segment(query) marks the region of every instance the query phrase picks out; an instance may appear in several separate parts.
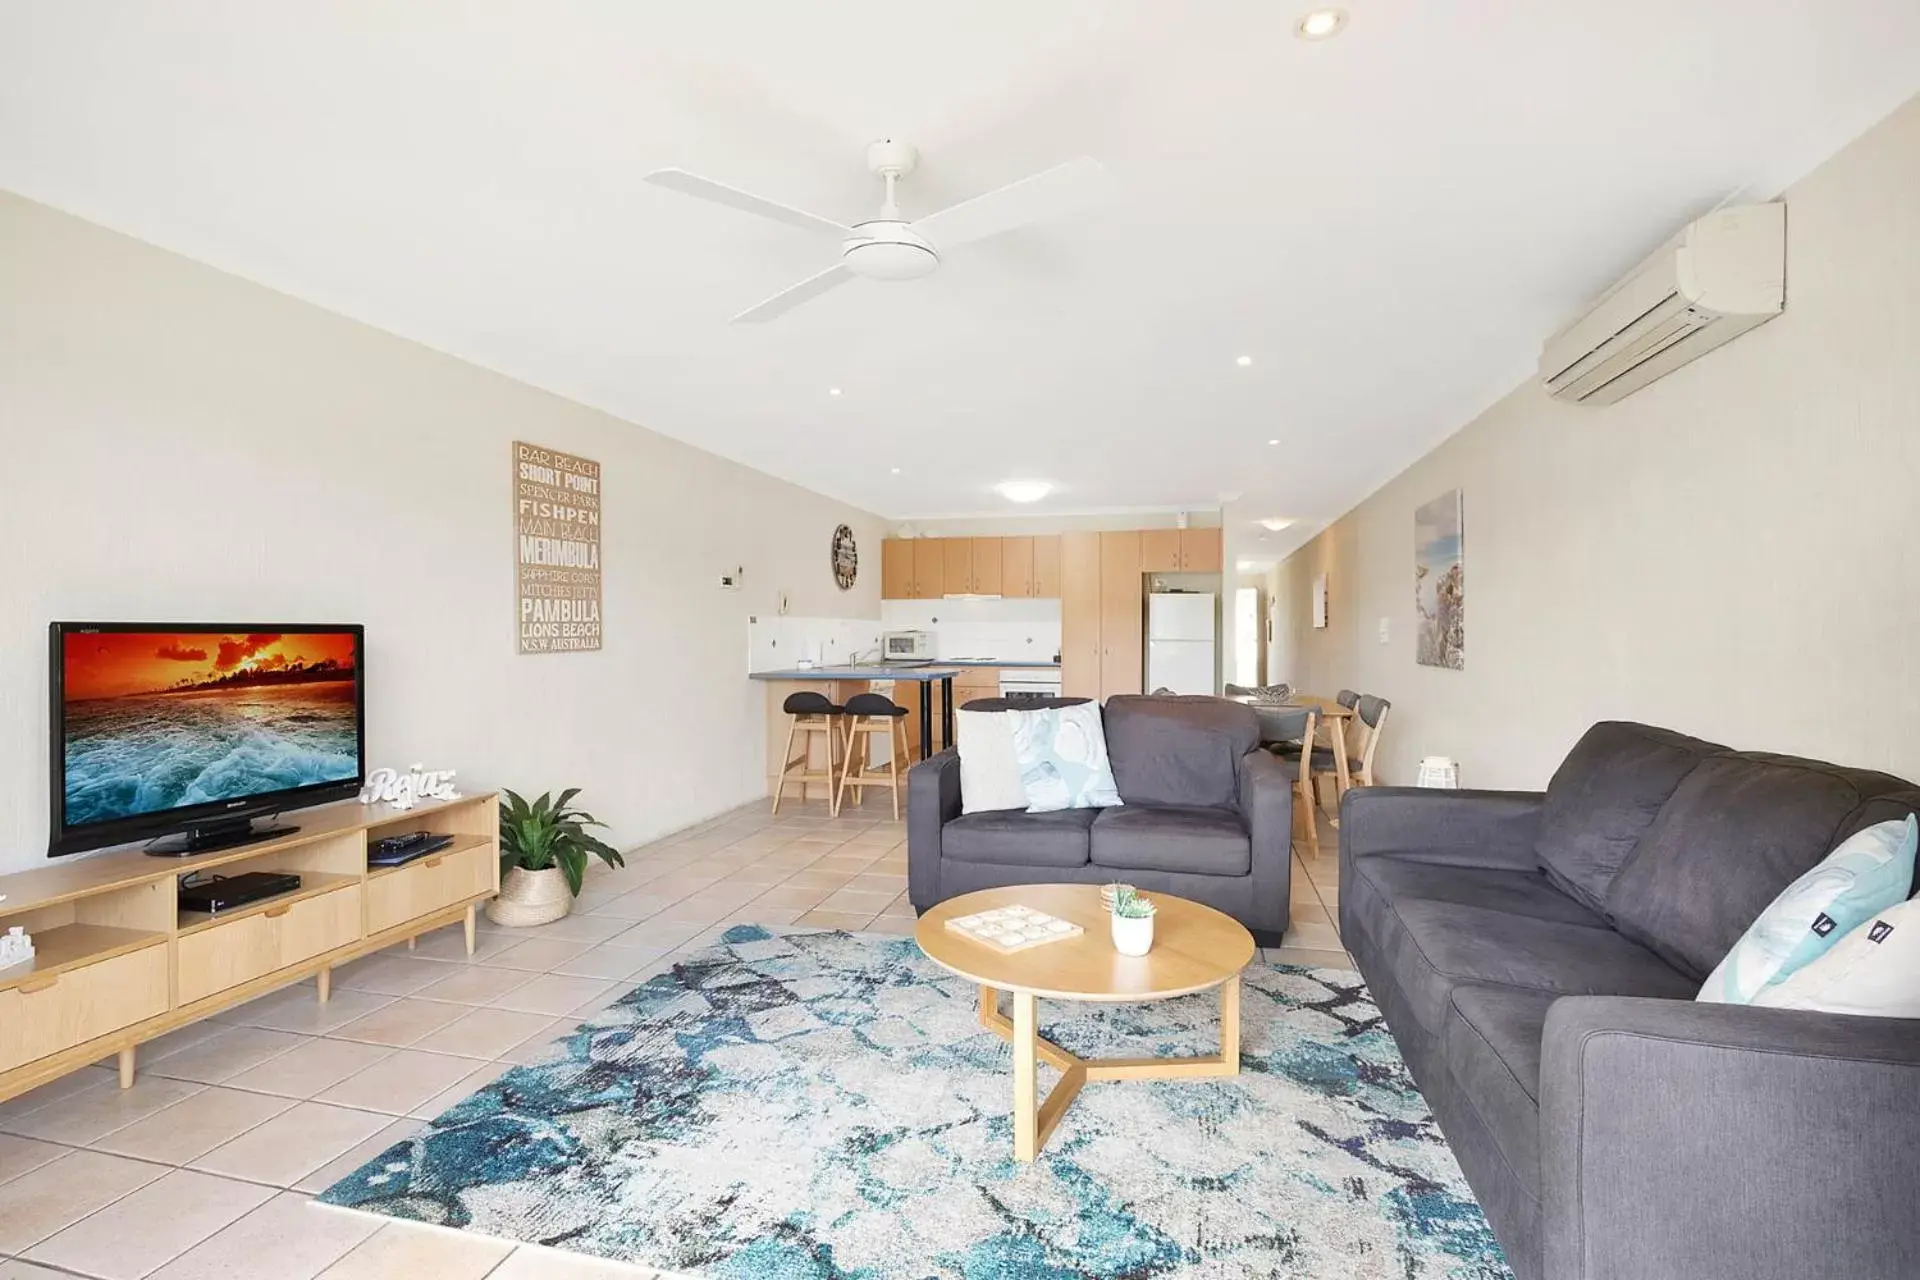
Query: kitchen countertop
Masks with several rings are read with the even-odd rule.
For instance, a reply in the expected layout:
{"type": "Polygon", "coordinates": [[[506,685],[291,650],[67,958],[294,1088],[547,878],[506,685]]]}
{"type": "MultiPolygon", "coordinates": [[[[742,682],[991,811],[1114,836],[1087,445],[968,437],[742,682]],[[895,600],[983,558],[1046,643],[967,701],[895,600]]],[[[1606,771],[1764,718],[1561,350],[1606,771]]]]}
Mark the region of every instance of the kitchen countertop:
{"type": "Polygon", "coordinates": [[[940,661],[939,665],[968,668],[1058,669],[1061,664],[1056,661],[984,659],[951,659],[940,661]]]}
{"type": "Polygon", "coordinates": [[[820,681],[843,680],[851,681],[888,680],[927,682],[952,678],[963,669],[957,664],[938,664],[925,666],[849,665],[825,665],[808,668],[789,668],[750,672],[749,679],[765,681],[820,681]]]}

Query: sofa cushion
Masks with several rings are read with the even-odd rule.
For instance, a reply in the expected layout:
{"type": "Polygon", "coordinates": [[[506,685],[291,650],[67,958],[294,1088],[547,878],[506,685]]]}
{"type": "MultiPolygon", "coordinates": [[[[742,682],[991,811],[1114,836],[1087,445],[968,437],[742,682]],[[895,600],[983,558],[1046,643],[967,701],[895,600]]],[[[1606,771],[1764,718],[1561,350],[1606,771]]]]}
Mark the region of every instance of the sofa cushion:
{"type": "Polygon", "coordinates": [[[1830,852],[1843,825],[1866,800],[1910,786],[1890,776],[1788,757],[1751,753],[1727,753],[1702,761],[1681,783],[1610,887],[1606,903],[1610,917],[1624,934],[1647,945],[1694,978],[1704,979],[1775,897],[1830,852]]]}
{"type": "Polygon", "coordinates": [[[1454,989],[1443,1038],[1443,1054],[1462,1094],[1484,1124],[1501,1155],[1525,1190],[1538,1201],[1540,1197],[1539,1090],[1544,1022],[1557,995],[1507,988],[1469,985],[1454,989]]]}
{"type": "Polygon", "coordinates": [[[1248,875],[1251,867],[1250,840],[1246,825],[1237,811],[1217,808],[1129,806],[1099,811],[1091,830],[1091,861],[1097,866],[1230,876],[1248,875]]]}
{"type": "Polygon", "coordinates": [[[1514,914],[1591,928],[1609,928],[1607,921],[1563,892],[1541,872],[1462,866],[1422,861],[1410,856],[1375,855],[1356,860],[1349,875],[1368,880],[1389,898],[1421,898],[1479,906],[1514,914]]]}
{"type": "Polygon", "coordinates": [[[990,811],[963,815],[947,823],[941,830],[941,856],[967,862],[1041,866],[1076,867],[1089,863],[1089,832],[1098,809],[1079,809],[1030,814],[1020,811],[990,811]]]}
{"type": "Polygon", "coordinates": [[[1392,898],[1372,889],[1352,903],[1361,924],[1372,932],[1376,947],[1393,970],[1415,1014],[1430,1034],[1442,1035],[1452,992],[1462,985],[1488,984],[1556,995],[1583,994],[1629,995],[1691,1000],[1699,984],[1649,950],[1611,930],[1578,926],[1464,904],[1413,898],[1392,898]]]}
{"type": "Polygon", "coordinates": [[[1536,849],[1541,865],[1561,888],[1591,909],[1604,912],[1609,885],[1681,781],[1705,756],[1725,749],[1667,730],[1629,722],[1600,722],[1586,732],[1551,777],[1547,790],[1536,849]]]}
{"type": "Polygon", "coordinates": [[[1124,803],[1170,807],[1231,808],[1237,803],[1237,774],[1240,758],[1258,745],[1258,717],[1251,707],[1214,697],[1117,695],[1108,699],[1104,709],[1107,750],[1118,791],[1124,803]]]}

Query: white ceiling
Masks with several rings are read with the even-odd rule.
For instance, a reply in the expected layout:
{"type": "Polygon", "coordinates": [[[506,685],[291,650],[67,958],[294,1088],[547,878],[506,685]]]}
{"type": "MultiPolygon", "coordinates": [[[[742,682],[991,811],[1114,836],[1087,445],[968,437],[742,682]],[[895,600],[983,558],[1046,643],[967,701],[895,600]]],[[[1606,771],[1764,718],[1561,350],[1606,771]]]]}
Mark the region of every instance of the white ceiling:
{"type": "Polygon", "coordinates": [[[963,5],[773,0],[269,3],[252,0],[15,0],[0,7],[0,186],[895,518],[1007,512],[992,483],[1032,475],[1062,486],[1039,512],[1208,507],[1301,518],[1303,530],[1338,514],[1528,374],[1541,338],[1574,308],[1683,222],[1738,188],[1767,197],[1920,89],[1920,3],[1789,0],[1352,0],[1348,32],[1320,45],[1290,34],[1307,1],[979,0],[963,5]],[[832,243],[641,184],[646,171],[676,165],[842,220],[878,208],[862,146],[882,134],[917,142],[923,165],[902,190],[909,217],[1084,153],[1106,163],[1117,194],[1095,212],[955,250],[931,279],[894,285],[858,281],[764,327],[728,327],[729,315],[832,262],[832,243]]]}

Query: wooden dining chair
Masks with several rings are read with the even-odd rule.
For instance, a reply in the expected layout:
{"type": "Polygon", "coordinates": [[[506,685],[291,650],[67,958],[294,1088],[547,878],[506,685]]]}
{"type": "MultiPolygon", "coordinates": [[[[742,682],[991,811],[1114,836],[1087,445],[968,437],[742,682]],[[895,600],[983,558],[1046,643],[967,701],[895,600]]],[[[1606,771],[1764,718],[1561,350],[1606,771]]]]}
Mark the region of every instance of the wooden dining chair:
{"type": "Polygon", "coordinates": [[[1371,695],[1359,697],[1356,707],[1356,717],[1361,726],[1360,740],[1350,766],[1352,785],[1375,786],[1374,762],[1381,734],[1391,708],[1390,701],[1371,695]]]}
{"type": "Polygon", "coordinates": [[[1255,709],[1260,727],[1261,742],[1286,764],[1298,757],[1292,825],[1296,839],[1304,823],[1306,844],[1314,857],[1319,855],[1318,827],[1313,786],[1313,751],[1311,747],[1318,728],[1319,712],[1312,706],[1267,707],[1256,704],[1255,709]]]}

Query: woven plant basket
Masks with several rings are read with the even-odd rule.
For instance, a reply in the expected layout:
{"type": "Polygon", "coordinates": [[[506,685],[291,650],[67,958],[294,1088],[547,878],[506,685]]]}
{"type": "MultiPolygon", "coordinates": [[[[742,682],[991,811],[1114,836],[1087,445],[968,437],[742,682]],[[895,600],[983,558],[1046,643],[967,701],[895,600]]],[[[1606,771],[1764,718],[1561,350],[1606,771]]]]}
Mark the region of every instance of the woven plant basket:
{"type": "Polygon", "coordinates": [[[533,872],[514,866],[503,877],[499,895],[487,904],[485,909],[488,919],[499,925],[510,927],[529,927],[548,923],[563,918],[571,912],[574,899],[563,873],[557,866],[533,872]]]}

